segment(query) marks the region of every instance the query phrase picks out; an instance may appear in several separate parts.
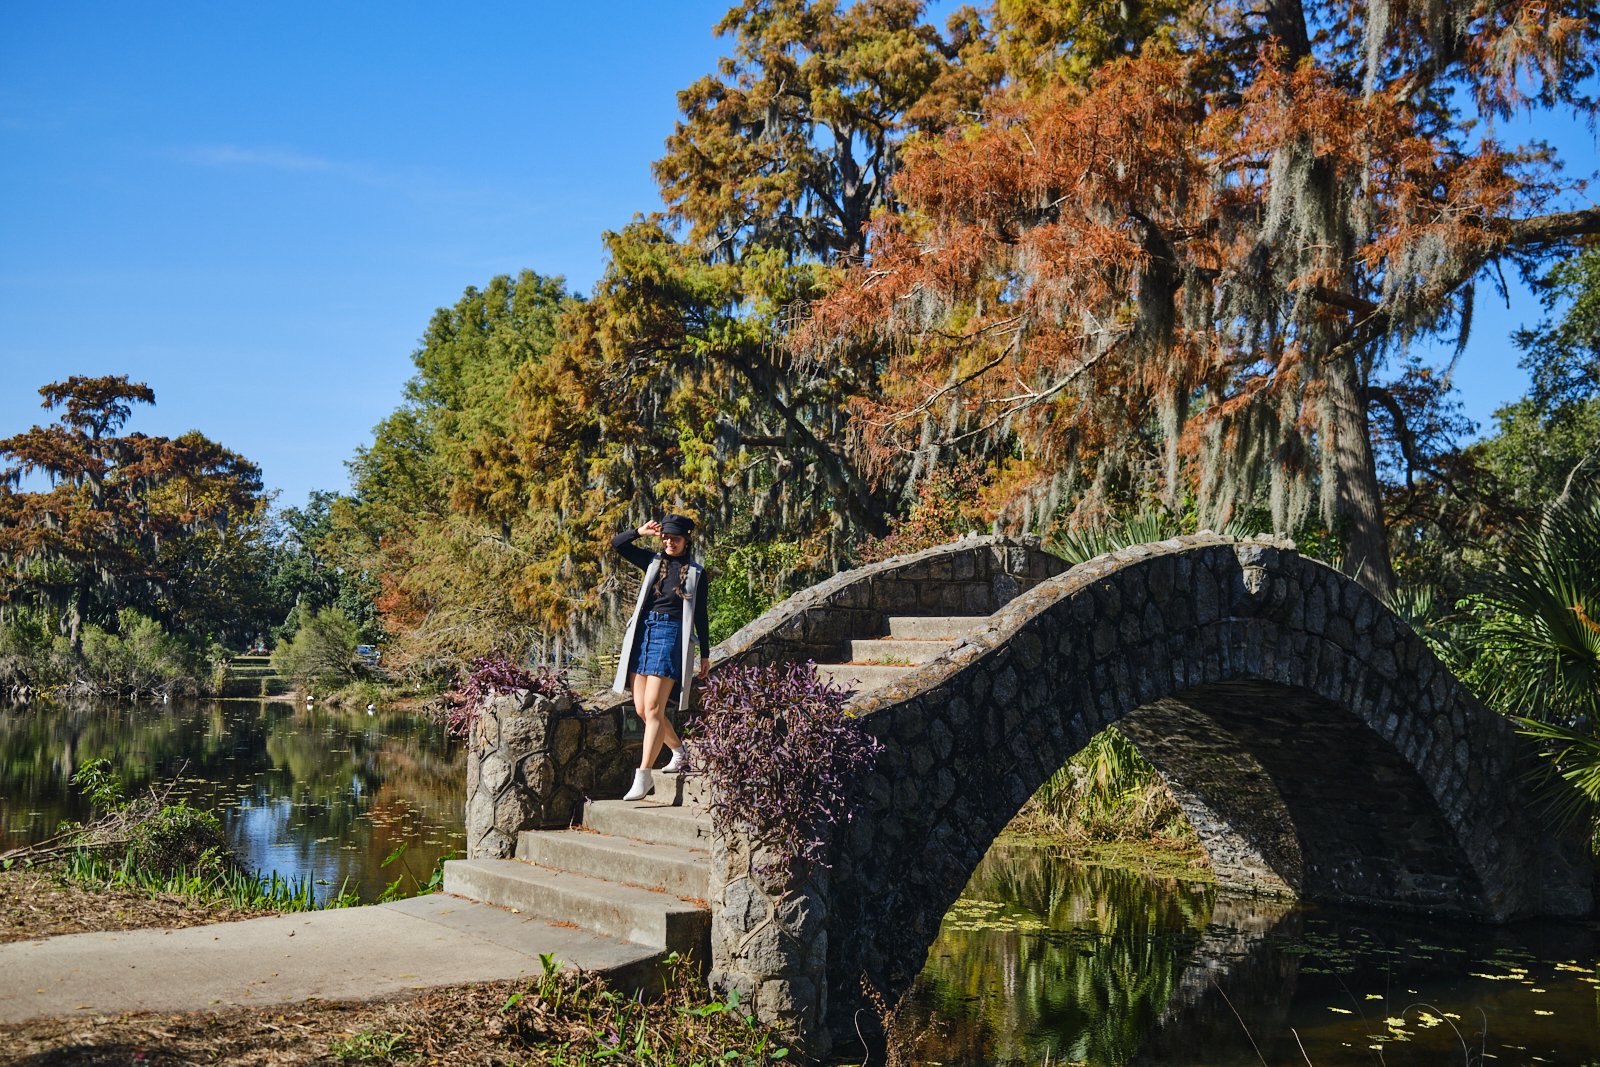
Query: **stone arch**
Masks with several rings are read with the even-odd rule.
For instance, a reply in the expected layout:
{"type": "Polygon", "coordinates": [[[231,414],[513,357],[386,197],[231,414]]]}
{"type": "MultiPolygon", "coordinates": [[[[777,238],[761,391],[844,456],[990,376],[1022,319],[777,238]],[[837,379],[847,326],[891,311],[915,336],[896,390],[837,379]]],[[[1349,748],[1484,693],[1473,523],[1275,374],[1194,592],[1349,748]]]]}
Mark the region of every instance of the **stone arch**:
{"type": "Polygon", "coordinates": [[[1106,725],[1120,724],[1166,776],[1227,884],[1324,900],[1398,905],[1502,921],[1527,915],[1586,915],[1591,905],[1587,846],[1580,829],[1558,834],[1534,818],[1528,795],[1532,753],[1506,721],[1477,702],[1402,622],[1350,579],[1267,538],[1241,542],[1205,534],[1123,550],[1036,585],[994,614],[989,627],[893,687],[856,698],[852,707],[887,748],[867,786],[867,811],[840,832],[837,863],[828,880],[826,981],[836,1032],[847,1033],[863,975],[885,993],[899,993],[919,971],[943,916],[996,836],[1046,778],[1106,725]]]}

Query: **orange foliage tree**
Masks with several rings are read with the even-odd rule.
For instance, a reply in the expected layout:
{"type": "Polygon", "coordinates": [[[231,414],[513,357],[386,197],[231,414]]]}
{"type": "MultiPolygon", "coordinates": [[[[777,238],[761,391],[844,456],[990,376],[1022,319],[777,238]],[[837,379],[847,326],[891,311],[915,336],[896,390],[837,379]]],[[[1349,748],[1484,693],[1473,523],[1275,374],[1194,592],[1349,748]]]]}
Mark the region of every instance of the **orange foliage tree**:
{"type": "Polygon", "coordinates": [[[857,359],[862,348],[882,355],[881,387],[853,402],[865,456],[879,478],[929,454],[978,453],[1035,475],[1011,481],[1024,512],[1068,496],[1090,509],[1141,476],[1174,504],[1191,494],[1208,524],[1265,499],[1279,528],[1292,528],[1312,507],[1344,536],[1347,570],[1380,592],[1394,587],[1369,412],[1378,404],[1397,438],[1408,435],[1402,390],[1386,390],[1385,369],[1413,339],[1466,334],[1475,280],[1497,260],[1532,265],[1578,236],[1600,232],[1600,211],[1552,210],[1564,188],[1559,164],[1544,147],[1509,147],[1474,130],[1477,122],[1528,109],[1559,115],[1588,108],[1600,28],[1579,3],[1479,2],[1458,9],[1397,3],[1304,5],[1297,0],[1272,0],[1263,7],[1194,5],[1079,80],[1011,78],[973,122],[909,146],[894,189],[903,210],[878,214],[866,253],[795,338],[795,350],[814,364],[857,359]]]}
{"type": "Polygon", "coordinates": [[[235,575],[217,557],[240,555],[240,546],[214,543],[250,525],[262,508],[260,471],[254,464],[194,431],[175,438],[118,433],[137,403],[154,404],[154,391],[121,375],[72,378],[40,388],[46,409],[62,409],[57,421],[0,441],[0,566],[0,605],[47,606],[60,611],[60,630],[77,649],[85,622],[110,622],[122,606],[135,606],[181,627],[224,629],[244,614],[243,605],[226,603],[235,575]],[[20,488],[29,474],[46,475],[51,486],[33,492],[20,488]]]}

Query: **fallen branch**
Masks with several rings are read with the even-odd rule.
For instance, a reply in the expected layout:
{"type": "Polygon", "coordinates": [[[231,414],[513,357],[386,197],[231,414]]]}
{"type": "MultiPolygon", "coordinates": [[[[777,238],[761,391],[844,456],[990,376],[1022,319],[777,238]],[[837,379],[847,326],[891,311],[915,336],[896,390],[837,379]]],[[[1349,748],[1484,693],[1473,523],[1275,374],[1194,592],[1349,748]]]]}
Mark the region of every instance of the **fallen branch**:
{"type": "Polygon", "coordinates": [[[133,841],[139,828],[169,806],[169,799],[187,767],[186,762],[172,778],[162,786],[151,786],[146,794],[102,815],[86,825],[71,827],[41,841],[0,853],[0,865],[7,866],[51,860],[82,849],[107,849],[127,846],[133,841]]]}

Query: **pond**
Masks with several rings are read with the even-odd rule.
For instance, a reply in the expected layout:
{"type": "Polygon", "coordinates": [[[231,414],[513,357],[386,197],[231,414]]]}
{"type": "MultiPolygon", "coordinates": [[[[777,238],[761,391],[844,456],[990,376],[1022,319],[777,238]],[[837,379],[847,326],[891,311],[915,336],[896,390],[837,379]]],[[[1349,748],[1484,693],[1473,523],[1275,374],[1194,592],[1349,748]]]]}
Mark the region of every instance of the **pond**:
{"type": "Polygon", "coordinates": [[[107,757],[131,794],[178,779],[173,795],[216,814],[240,860],[256,871],[313,880],[320,900],[347,889],[370,903],[398,878],[407,892],[428,879],[439,858],[463,850],[464,756],[460,746],[427,718],[395,712],[296,706],[288,703],[229,700],[163,706],[65,707],[41,704],[0,710],[0,851],[50,836],[63,819],[86,819],[89,811],[69,779],[84,760],[107,757]]]}
{"type": "Polygon", "coordinates": [[[1595,965],[1600,928],[1591,923],[1534,922],[1497,927],[1353,909],[1305,906],[1218,891],[1211,885],[1076,863],[1057,847],[1001,843],[992,848],[946,920],[902,1015],[902,1026],[917,1034],[920,1062],[945,1064],[1242,1065],[1576,1064],[1600,1065],[1600,976],[1595,965]]]}

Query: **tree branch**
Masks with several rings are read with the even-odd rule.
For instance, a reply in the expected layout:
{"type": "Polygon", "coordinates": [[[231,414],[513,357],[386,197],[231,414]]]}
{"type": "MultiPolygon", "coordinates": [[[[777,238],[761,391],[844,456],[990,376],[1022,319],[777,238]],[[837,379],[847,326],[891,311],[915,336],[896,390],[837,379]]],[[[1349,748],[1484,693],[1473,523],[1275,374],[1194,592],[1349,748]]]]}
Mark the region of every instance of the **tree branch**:
{"type": "Polygon", "coordinates": [[[1389,412],[1394,425],[1396,437],[1406,462],[1406,482],[1408,490],[1414,488],[1414,472],[1423,469],[1423,464],[1417,450],[1415,433],[1410,429],[1403,407],[1390,390],[1381,386],[1368,385],[1366,390],[1369,403],[1376,401],[1389,412]]]}
{"type": "Polygon", "coordinates": [[[1600,208],[1587,208],[1568,212],[1560,212],[1520,219],[1508,220],[1505,241],[1506,246],[1519,247],[1549,243],[1578,236],[1600,233],[1600,208]]]}

